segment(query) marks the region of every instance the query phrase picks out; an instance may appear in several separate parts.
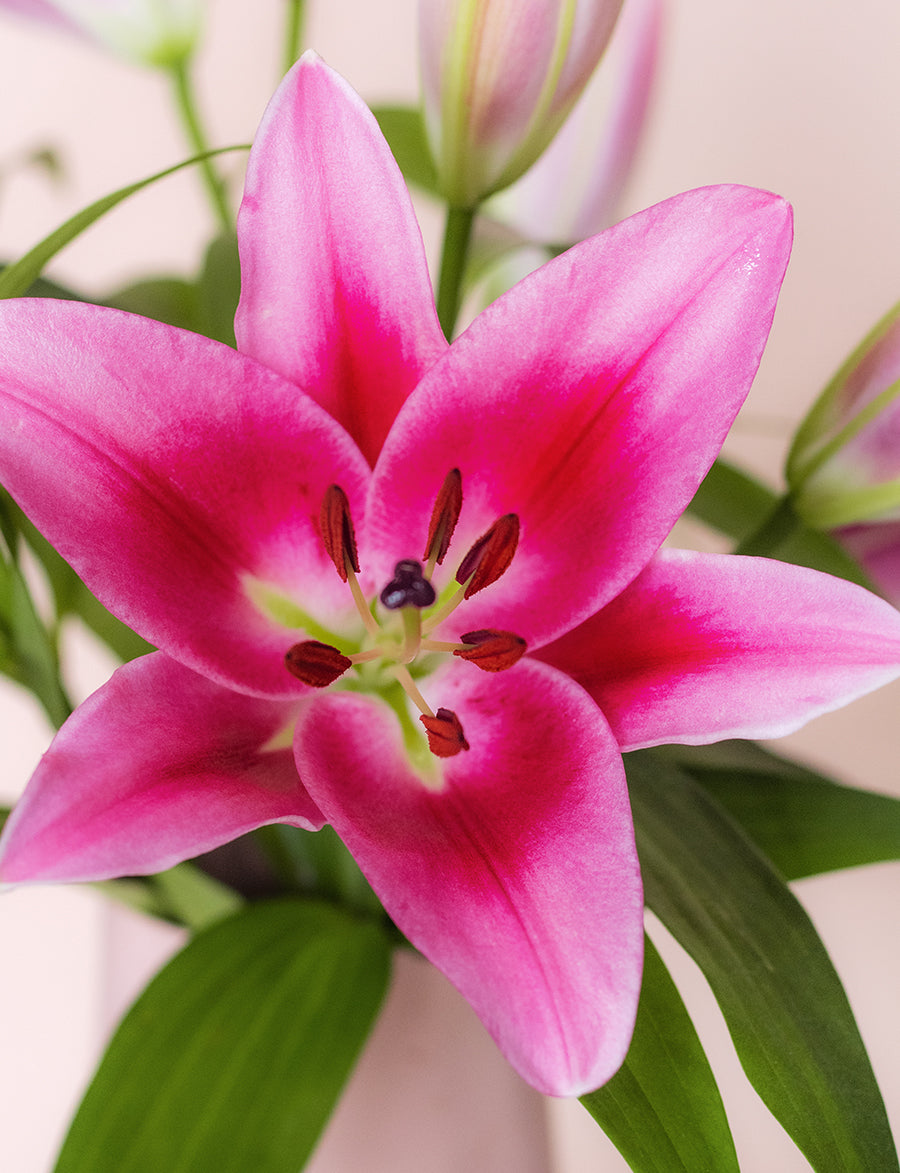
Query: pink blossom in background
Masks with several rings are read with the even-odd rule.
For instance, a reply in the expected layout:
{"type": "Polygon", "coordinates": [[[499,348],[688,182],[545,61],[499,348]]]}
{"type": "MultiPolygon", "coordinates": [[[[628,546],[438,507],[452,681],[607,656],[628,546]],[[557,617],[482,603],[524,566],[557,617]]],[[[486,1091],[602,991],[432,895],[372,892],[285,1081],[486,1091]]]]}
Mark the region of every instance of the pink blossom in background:
{"type": "Polygon", "coordinates": [[[430,0],[419,0],[421,74],[425,117],[442,191],[454,206],[467,207],[514,181],[541,153],[564,121],[598,63],[609,40],[623,0],[430,0]]]}
{"type": "Polygon", "coordinates": [[[844,581],[767,560],[656,551],[711,464],[757,370],[791,244],[790,209],[775,195],[729,185],[681,194],[569,250],[496,301],[449,347],[438,330],[422,244],[402,179],[369,111],[343,81],[309,54],[288,75],[266,112],[251,155],[239,225],[243,280],[236,330],[240,352],[160,323],[85,304],[27,300],[0,304],[0,479],[100,598],[161,650],[124,667],[71,717],[40,764],[3,836],[0,871],[7,882],[89,879],[157,871],[267,822],[335,826],[401,931],[462,990],[513,1065],[538,1089],[576,1095],[609,1079],[627,1052],[640,987],[643,900],[620,751],[645,744],[780,734],[900,674],[900,615],[881,600],[844,581]],[[383,604],[404,565],[423,607],[383,604]]]}
{"type": "Polygon", "coordinates": [[[131,60],[150,65],[166,65],[182,59],[190,53],[198,37],[200,21],[200,0],[0,0],[0,9],[57,26],[88,37],[104,47],[131,60]]]}

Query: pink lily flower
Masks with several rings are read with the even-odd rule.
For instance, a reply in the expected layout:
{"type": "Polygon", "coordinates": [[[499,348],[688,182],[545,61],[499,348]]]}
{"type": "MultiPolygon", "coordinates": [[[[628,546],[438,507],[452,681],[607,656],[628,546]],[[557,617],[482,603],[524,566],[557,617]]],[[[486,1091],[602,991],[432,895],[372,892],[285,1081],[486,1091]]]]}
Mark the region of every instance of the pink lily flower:
{"type": "Polygon", "coordinates": [[[656,551],[710,464],[756,372],[790,248],[790,209],[772,194],[729,186],[687,192],[564,253],[492,305],[448,348],[438,329],[421,239],[401,176],[367,108],[340,78],[309,54],[289,74],[267,110],[253,149],[239,222],[244,282],[236,330],[242,352],[143,318],[82,304],[24,300],[0,304],[0,479],[105,602],[162,650],[124,666],[65,724],[35,773],[0,845],[0,875],[8,882],[80,880],[157,871],[267,822],[337,829],[402,932],[462,990],[514,1066],[542,1092],[577,1095],[606,1081],[620,1065],[630,1041],[642,971],[642,890],[620,751],[659,742],[782,733],[900,673],[900,614],[856,586],[774,561],[656,551]]]}
{"type": "Polygon", "coordinates": [[[200,12],[198,0],[0,0],[0,8],[86,36],[103,47],[138,63],[165,66],[179,61],[190,55],[199,34],[200,12]]]}
{"type": "Polygon", "coordinates": [[[535,160],[557,132],[597,66],[612,33],[623,0],[493,0],[419,0],[420,52],[425,117],[442,191],[453,206],[468,207],[517,179],[535,160]]]}

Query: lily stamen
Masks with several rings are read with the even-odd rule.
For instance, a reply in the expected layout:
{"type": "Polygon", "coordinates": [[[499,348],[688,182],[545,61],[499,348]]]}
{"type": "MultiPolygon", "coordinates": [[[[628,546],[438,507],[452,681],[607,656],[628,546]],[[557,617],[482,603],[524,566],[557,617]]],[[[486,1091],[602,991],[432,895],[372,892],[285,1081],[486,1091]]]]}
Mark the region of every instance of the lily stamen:
{"type": "Polygon", "coordinates": [[[392,666],[391,670],[400,685],[423,715],[433,718],[435,714],[417,687],[407,667],[399,663],[392,666]]]}
{"type": "Polygon", "coordinates": [[[442,606],[425,620],[422,625],[422,635],[425,636],[438,627],[456,608],[466,597],[466,584],[462,584],[442,606]]]}
{"type": "Polygon", "coordinates": [[[450,542],[461,512],[462,504],[462,483],[460,469],[454,468],[449,471],[437,496],[430,521],[426,550],[423,556],[427,561],[425,574],[428,579],[432,576],[436,565],[441,564],[449,548],[450,542]]]}
{"type": "Polygon", "coordinates": [[[323,543],[342,580],[348,583],[358,612],[369,634],[378,636],[380,629],[367,604],[357,578],[360,568],[354,528],[347,495],[339,485],[332,483],[325,492],[320,512],[320,531],[323,543]]]}
{"type": "Polygon", "coordinates": [[[499,518],[472,546],[460,564],[455,577],[457,582],[464,586],[464,597],[468,598],[490,585],[502,576],[509,567],[517,547],[520,528],[518,514],[508,513],[499,518]]]}
{"type": "Polygon", "coordinates": [[[439,708],[434,716],[421,715],[420,720],[425,727],[431,752],[437,757],[451,757],[462,751],[467,751],[470,747],[464,735],[461,723],[454,711],[444,708],[439,708]]]}

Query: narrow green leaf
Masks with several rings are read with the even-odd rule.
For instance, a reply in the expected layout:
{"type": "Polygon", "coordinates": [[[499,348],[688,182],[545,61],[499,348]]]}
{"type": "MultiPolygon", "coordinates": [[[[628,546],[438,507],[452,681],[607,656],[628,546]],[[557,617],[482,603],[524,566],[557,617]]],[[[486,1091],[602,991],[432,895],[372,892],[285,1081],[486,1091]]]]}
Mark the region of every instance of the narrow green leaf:
{"type": "Polygon", "coordinates": [[[749,742],[726,742],[704,747],[665,747],[649,752],[681,767],[718,800],[788,880],[848,867],[900,859],[900,799],[839,783],[749,742]]]}
{"type": "MultiPolygon", "coordinates": [[[[778,501],[777,495],[752,477],[722,460],[716,460],[686,511],[707,525],[740,543],[752,536],[766,521],[778,501]]],[[[792,533],[770,551],[769,555],[790,563],[812,567],[870,588],[871,584],[863,570],[839,545],[826,535],[800,524],[792,533]]]]}
{"type": "Polygon", "coordinates": [[[249,146],[241,145],[213,150],[193,157],[118,190],[96,201],[72,217],[17,261],[7,266],[0,275],[0,299],[22,296],[40,275],[45,265],[63,248],[105,214],[130,196],[160,180],[185,168],[221,154],[237,150],[249,150],[249,146]]]}
{"type": "Polygon", "coordinates": [[[156,887],[153,876],[146,877],[132,877],[91,882],[90,887],[100,892],[111,900],[140,913],[175,924],[179,924],[162,892],[156,887]]]}
{"type": "Polygon", "coordinates": [[[758,1093],[819,1173],[896,1173],[898,1165],[884,1106],[842,985],[809,919],[780,876],[716,802],[684,772],[646,753],[629,754],[626,760],[647,903],[701,967],[721,1007],[742,1065],[758,1093]]]}
{"type": "Polygon", "coordinates": [[[28,586],[15,560],[0,546],[0,671],[29,689],[41,703],[54,726],[60,726],[71,713],[72,707],[62,685],[55,642],[37,612],[28,586]]]}
{"type": "Polygon", "coordinates": [[[78,615],[124,662],[153,650],[152,646],[108,612],[83,583],[76,573],[54,549],[27,518],[4,490],[0,489],[0,522],[5,532],[20,533],[43,566],[53,592],[57,613],[60,618],[68,614],[78,615]]]}
{"type": "Polygon", "coordinates": [[[230,346],[235,347],[234,321],[241,290],[241,278],[237,239],[236,234],[222,235],[211,243],[206,253],[202,270],[197,283],[198,301],[198,331],[208,337],[230,346]]]}
{"type": "Polygon", "coordinates": [[[253,905],[198,935],[149,985],[122,1022],[83,1101],[64,1144],[55,1173],[297,1173],[317,1141],[380,1006],[389,974],[389,949],[380,927],[325,904],[282,900],[253,905]]]}
{"type": "Polygon", "coordinates": [[[379,106],[373,108],[373,112],[399,166],[408,182],[432,194],[437,194],[437,175],[429,147],[422,114],[418,108],[393,106],[379,106]]]}
{"type": "Polygon", "coordinates": [[[188,280],[178,277],[158,277],[138,282],[117,291],[104,299],[104,304],[198,333],[234,347],[235,341],[233,322],[240,294],[240,270],[236,236],[232,233],[214,240],[207,250],[202,268],[196,279],[188,280]]]}
{"type": "Polygon", "coordinates": [[[153,877],[154,886],[164,899],[171,913],[179,922],[195,932],[204,929],[237,912],[244,903],[242,897],[233,889],[215,879],[191,863],[182,863],[153,877]]]}
{"type": "Polygon", "coordinates": [[[623,1067],[605,1086],[581,1098],[582,1103],[601,1126],[636,1173],[738,1173],[738,1162],[722,1101],[709,1064],[684,1004],[665,966],[649,939],[645,939],[644,973],[634,1037],[623,1067]]]}

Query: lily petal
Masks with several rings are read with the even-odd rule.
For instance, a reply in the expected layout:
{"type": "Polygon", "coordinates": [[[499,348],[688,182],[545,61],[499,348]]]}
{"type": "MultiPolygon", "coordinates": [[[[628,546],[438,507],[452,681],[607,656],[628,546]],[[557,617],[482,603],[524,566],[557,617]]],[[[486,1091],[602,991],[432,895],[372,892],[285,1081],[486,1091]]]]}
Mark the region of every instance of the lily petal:
{"type": "Polygon", "coordinates": [[[458,715],[472,750],[434,764],[442,779],[430,789],[410,765],[395,716],[387,706],[348,692],[324,694],[308,701],[298,723],[295,745],[298,767],[317,803],[351,851],[399,928],[460,988],[514,1067],[539,1090],[556,1095],[579,1094],[607,1080],[621,1064],[630,1040],[640,982],[642,947],[642,893],[621,758],[600,713],[580,687],[543,665],[523,662],[484,685],[481,673],[448,672],[440,683],[440,701],[458,715]]]}
{"type": "Polygon", "coordinates": [[[685,193],[633,217],[569,251],[531,275],[483,312],[431,370],[400,412],[376,468],[369,505],[369,541],[380,557],[380,576],[387,579],[392,562],[422,548],[433,503],[449,468],[461,469],[464,501],[452,551],[460,554],[501,515],[517,513],[523,534],[511,568],[496,585],[471,600],[452,617],[462,630],[496,626],[498,615],[533,648],[563,633],[601,607],[634,577],[660,545],[711,464],[757,370],[791,244],[790,208],[774,195],[746,188],[724,186],[685,193]]]}
{"type": "Polygon", "coordinates": [[[347,83],[310,52],[293,67],[270,103],[257,134],[248,167],[238,225],[242,274],[242,294],[235,325],[239,348],[300,385],[344,425],[373,464],[395,414],[423,373],[447,348],[436,317],[421,235],[402,176],[371,112],[347,83]]]}
{"type": "Polygon", "coordinates": [[[602,708],[623,751],[666,743],[703,744],[727,738],[772,738],[792,732],[810,719],[840,706],[900,676],[900,616],[889,604],[854,584],[804,568],[764,559],[664,550],[626,591],[595,616],[539,653],[541,658],[575,677],[602,708]]]}
{"type": "Polygon", "coordinates": [[[334,618],[335,572],[322,543],[316,520],[327,486],[337,479],[361,512],[368,472],[362,457],[342,428],[292,384],[222,344],[146,319],[75,302],[27,301],[0,302],[0,464],[5,485],[42,532],[72,564],[102,601],[146,638],[188,666],[246,691],[287,696],[306,690],[284,670],[283,656],[297,636],[250,601],[250,584],[263,582],[321,618],[334,618]]]}
{"type": "Polygon", "coordinates": [[[6,882],[93,880],[156,872],[229,841],[265,823],[280,822],[310,829],[322,827],[323,819],[299,780],[286,733],[296,715],[298,703],[271,702],[222,689],[158,652],[125,665],[66,722],[42,760],[7,825],[0,843],[0,878],[6,882]]]}

